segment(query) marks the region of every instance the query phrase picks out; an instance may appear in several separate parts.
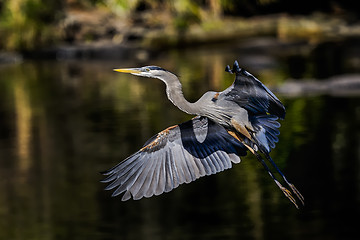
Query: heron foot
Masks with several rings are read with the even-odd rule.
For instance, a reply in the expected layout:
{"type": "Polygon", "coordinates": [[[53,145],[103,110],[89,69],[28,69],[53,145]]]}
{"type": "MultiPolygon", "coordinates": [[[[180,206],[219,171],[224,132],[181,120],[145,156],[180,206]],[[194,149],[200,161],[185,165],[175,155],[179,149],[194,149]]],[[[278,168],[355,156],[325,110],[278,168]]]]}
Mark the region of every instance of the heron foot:
{"type": "Polygon", "coordinates": [[[294,204],[297,209],[299,209],[299,208],[294,197],[292,195],[290,191],[286,188],[282,186],[280,182],[278,182],[275,178],[274,180],[277,185],[282,191],[287,198],[294,204]]]}
{"type": "Polygon", "coordinates": [[[292,195],[290,191],[286,188],[282,186],[280,182],[278,182],[275,178],[274,180],[277,185],[282,191],[287,198],[295,205],[295,207],[299,209],[299,208],[294,197],[292,195]]]}
{"type": "Polygon", "coordinates": [[[286,188],[282,186],[279,186],[282,191],[287,198],[294,204],[297,209],[299,209],[299,208],[294,197],[292,195],[290,191],[286,188]]]}
{"type": "Polygon", "coordinates": [[[293,184],[289,184],[290,187],[293,192],[301,202],[303,206],[305,205],[304,202],[304,197],[302,195],[296,188],[293,184]]]}

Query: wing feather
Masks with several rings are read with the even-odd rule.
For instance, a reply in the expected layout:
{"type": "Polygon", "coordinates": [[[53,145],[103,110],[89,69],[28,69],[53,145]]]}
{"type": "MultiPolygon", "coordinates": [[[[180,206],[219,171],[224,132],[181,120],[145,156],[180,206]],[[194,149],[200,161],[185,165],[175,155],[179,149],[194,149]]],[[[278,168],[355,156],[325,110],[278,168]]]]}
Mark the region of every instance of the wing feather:
{"type": "Polygon", "coordinates": [[[183,161],[184,161],[183,159],[179,159],[179,161],[174,161],[175,169],[178,177],[179,183],[180,184],[184,183],[185,181],[185,176],[183,168],[183,161]]]}
{"type": "Polygon", "coordinates": [[[168,192],[182,184],[191,182],[203,176],[217,173],[231,167],[232,163],[236,163],[240,162],[240,156],[246,155],[246,149],[244,145],[233,138],[224,128],[205,117],[198,117],[189,121],[167,129],[152,137],[143,148],[103,174],[107,177],[102,181],[110,184],[104,189],[111,190],[115,189],[112,195],[115,196],[124,193],[122,200],[135,199],[139,199],[168,192]],[[204,140],[199,143],[198,139],[204,140]]]}
{"type": "MultiPolygon", "coordinates": [[[[132,168],[126,168],[123,170],[120,166],[117,168],[117,172],[118,170],[120,174],[116,175],[118,174],[111,175],[102,182],[108,182],[112,181],[113,182],[104,189],[106,190],[110,190],[122,184],[139,168],[142,163],[141,161],[137,161],[139,157],[140,156],[135,156],[133,157],[128,159],[128,161],[133,161],[133,164],[129,165],[132,168]]],[[[116,173],[116,171],[113,172],[116,173]]]]}
{"type": "Polygon", "coordinates": [[[153,171],[151,171],[153,167],[156,163],[155,161],[148,161],[147,164],[144,164],[144,170],[139,176],[135,184],[132,186],[131,191],[133,195],[135,200],[142,198],[149,187],[149,186],[151,182],[151,178],[153,174],[153,171]]]}
{"type": "Polygon", "coordinates": [[[273,115],[261,115],[257,116],[254,116],[250,119],[253,125],[256,132],[257,133],[253,136],[256,140],[258,145],[265,148],[267,152],[270,152],[272,148],[274,148],[276,143],[278,142],[278,136],[281,132],[277,129],[280,127],[280,123],[277,122],[278,117],[273,115]]]}
{"type": "MultiPolygon", "coordinates": [[[[172,161],[172,167],[174,183],[174,188],[178,187],[181,184],[180,181],[176,166],[175,161],[172,161]]],[[[184,154],[182,151],[181,147],[179,145],[175,145],[173,149],[175,157],[181,159],[185,159],[184,154]]]]}
{"type": "Polygon", "coordinates": [[[150,172],[149,177],[147,180],[149,183],[149,184],[146,189],[146,187],[144,187],[144,196],[146,197],[150,197],[154,195],[155,189],[158,180],[159,174],[158,176],[158,171],[156,171],[159,165],[159,161],[154,161],[154,163],[150,172]]]}
{"type": "Polygon", "coordinates": [[[166,179],[165,188],[165,192],[167,192],[171,191],[174,187],[173,178],[172,166],[171,166],[173,161],[172,156],[169,151],[166,152],[165,164],[166,168],[165,167],[166,173],[165,171],[166,179]]]}
{"type": "Polygon", "coordinates": [[[263,84],[254,76],[245,70],[240,68],[236,60],[234,64],[232,71],[228,65],[226,71],[236,74],[235,80],[233,84],[227,89],[220,93],[219,98],[223,98],[227,100],[232,101],[238,104],[247,110],[251,113],[255,115],[260,114],[266,114],[268,113],[276,116],[281,119],[285,119],[285,108],[279,99],[263,84]]]}
{"type": "Polygon", "coordinates": [[[159,179],[157,187],[155,193],[155,195],[159,195],[163,193],[165,190],[165,157],[164,155],[160,155],[160,166],[158,170],[159,172],[159,179]]]}
{"type": "MultiPolygon", "coordinates": [[[[189,171],[191,175],[191,181],[193,181],[200,177],[201,177],[199,166],[195,163],[199,160],[197,160],[192,156],[189,154],[187,158],[183,158],[186,160],[189,171]]],[[[182,151],[181,148],[180,150],[182,151]]]]}

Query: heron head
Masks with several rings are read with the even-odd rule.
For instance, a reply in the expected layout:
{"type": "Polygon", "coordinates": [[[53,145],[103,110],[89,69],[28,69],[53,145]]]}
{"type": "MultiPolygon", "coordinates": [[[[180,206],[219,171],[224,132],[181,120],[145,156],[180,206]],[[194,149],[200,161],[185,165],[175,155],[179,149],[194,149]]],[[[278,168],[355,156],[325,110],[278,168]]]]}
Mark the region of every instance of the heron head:
{"type": "Polygon", "coordinates": [[[114,71],[125,73],[129,73],[133,75],[145,77],[157,78],[161,78],[165,73],[169,73],[169,71],[157,66],[144,66],[146,67],[136,68],[128,68],[118,69],[114,69],[114,71]]]}

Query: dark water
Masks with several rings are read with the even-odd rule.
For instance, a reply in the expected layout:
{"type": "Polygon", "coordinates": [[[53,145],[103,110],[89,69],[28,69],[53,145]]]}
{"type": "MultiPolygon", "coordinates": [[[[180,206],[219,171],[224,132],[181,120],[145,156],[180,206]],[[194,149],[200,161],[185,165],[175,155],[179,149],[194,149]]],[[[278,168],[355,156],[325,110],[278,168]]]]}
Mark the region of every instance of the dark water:
{"type": "Polygon", "coordinates": [[[232,84],[233,76],[224,72],[225,64],[231,64],[236,59],[251,72],[269,86],[278,86],[288,78],[326,78],[336,75],[360,72],[354,52],[347,44],[334,43],[319,49],[304,45],[287,46],[278,49],[257,41],[248,43],[247,47],[200,49],[166,52],[155,57],[152,61],[120,60],[116,62],[78,61],[27,61],[21,64],[0,66],[0,239],[356,239],[360,202],[360,96],[319,96],[288,98],[280,96],[287,109],[287,118],[282,122],[280,141],[271,155],[305,197],[306,206],[298,210],[285,198],[255,158],[249,155],[242,158],[242,162],[231,169],[216,175],[203,178],[163,195],[138,201],[121,202],[119,198],[110,198],[110,192],[103,191],[104,185],[99,182],[102,178],[100,172],[109,168],[141,147],[148,138],[164,128],[191,118],[174,107],[166,98],[163,83],[154,79],[144,79],[112,72],[112,68],[138,66],[152,64],[161,66],[178,74],[183,82],[185,95],[190,100],[194,101],[209,89],[221,90],[232,84]]]}

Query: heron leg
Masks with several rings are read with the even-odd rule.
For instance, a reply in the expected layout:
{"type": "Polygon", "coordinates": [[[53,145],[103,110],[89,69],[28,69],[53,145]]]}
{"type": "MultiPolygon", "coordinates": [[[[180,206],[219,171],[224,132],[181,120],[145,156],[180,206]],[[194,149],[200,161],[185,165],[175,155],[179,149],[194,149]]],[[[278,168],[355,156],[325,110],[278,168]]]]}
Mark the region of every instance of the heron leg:
{"type": "Polygon", "coordinates": [[[278,167],[272,159],[268,153],[265,153],[266,158],[267,158],[272,165],[281,176],[289,187],[290,187],[293,192],[301,202],[302,204],[303,206],[304,204],[304,197],[302,195],[293,184],[288,181],[285,176],[278,167]]]}
{"type": "Polygon", "coordinates": [[[296,208],[299,208],[294,197],[293,197],[291,193],[287,188],[283,187],[279,181],[276,178],[269,168],[266,164],[262,157],[257,153],[255,152],[253,152],[256,157],[258,160],[263,166],[268,173],[277,185],[282,191],[287,198],[294,204],[296,208]]]}
{"type": "MultiPolygon", "coordinates": [[[[298,208],[298,206],[296,203],[296,201],[289,190],[281,185],[281,184],[276,178],[269,168],[266,164],[263,158],[256,152],[257,150],[253,148],[246,143],[244,141],[242,137],[241,137],[235,132],[228,130],[228,133],[232,136],[239,141],[244,144],[244,146],[248,148],[248,150],[256,156],[256,157],[261,163],[265,169],[277,185],[282,191],[287,198],[298,208]]],[[[304,206],[303,199],[303,198],[299,191],[295,188],[295,186],[287,181],[285,177],[278,168],[273,161],[269,161],[273,163],[272,164],[284,179],[287,184],[289,185],[292,190],[301,201],[304,206]],[[301,196],[301,198],[298,197],[301,196]]],[[[265,154],[268,159],[270,158],[271,159],[269,155],[265,154]]]]}

